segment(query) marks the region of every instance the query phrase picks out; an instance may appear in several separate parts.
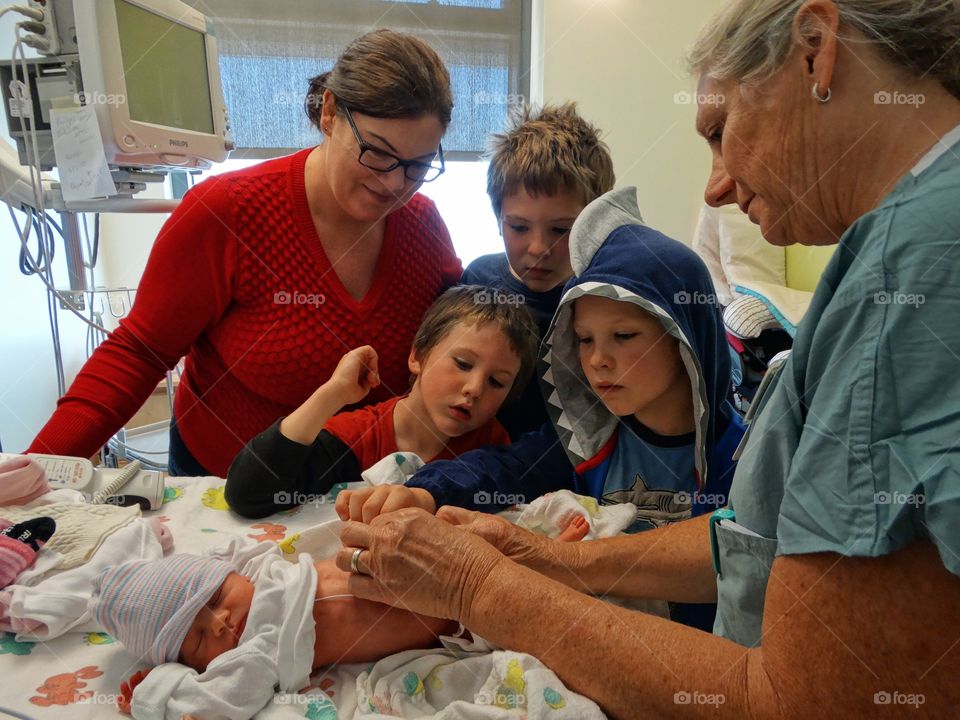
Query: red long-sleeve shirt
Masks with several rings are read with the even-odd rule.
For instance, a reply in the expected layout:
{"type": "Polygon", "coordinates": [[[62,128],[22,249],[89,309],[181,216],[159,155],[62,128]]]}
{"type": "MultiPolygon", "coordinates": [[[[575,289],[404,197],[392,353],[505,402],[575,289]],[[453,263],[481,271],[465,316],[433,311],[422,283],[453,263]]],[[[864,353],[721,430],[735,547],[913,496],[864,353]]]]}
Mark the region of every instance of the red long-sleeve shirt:
{"type": "Polygon", "coordinates": [[[191,453],[209,472],[224,476],[233,458],[249,439],[301,404],[332,373],[342,355],[351,348],[370,343],[378,352],[382,385],[369,395],[365,403],[379,402],[408,390],[407,356],[422,314],[441,291],[458,281],[462,269],[445,226],[431,200],[419,195],[389,216],[373,283],[361,302],[354,299],[342,285],[323,250],[313,224],[304,187],[304,168],[309,149],[253,167],[211,178],[193,188],[162,228],[149,257],[131,313],[89,359],[28,451],[89,457],[137,411],[167,370],[186,355],[185,369],[173,404],[179,432],[191,453]]]}

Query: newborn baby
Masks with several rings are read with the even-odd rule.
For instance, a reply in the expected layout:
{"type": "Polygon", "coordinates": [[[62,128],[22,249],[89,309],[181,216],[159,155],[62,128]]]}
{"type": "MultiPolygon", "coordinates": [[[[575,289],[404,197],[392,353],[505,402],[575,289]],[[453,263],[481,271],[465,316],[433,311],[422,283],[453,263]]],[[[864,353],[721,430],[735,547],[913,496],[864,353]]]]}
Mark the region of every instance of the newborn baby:
{"type": "MultiPolygon", "coordinates": [[[[357,598],[347,592],[347,573],[337,568],[333,559],[313,563],[317,574],[316,596],[312,612],[316,638],[313,656],[312,668],[342,663],[370,662],[403,650],[432,647],[439,635],[456,632],[458,623],[422,616],[375,602],[357,598]]],[[[255,590],[254,582],[236,572],[229,572],[207,603],[201,607],[183,639],[177,661],[203,672],[216,657],[237,647],[243,633],[255,590]]]]}
{"type": "Polygon", "coordinates": [[[140,718],[180,717],[185,714],[249,718],[270,701],[278,684],[282,692],[298,692],[315,668],[340,663],[369,662],[403,650],[438,646],[438,636],[457,632],[458,624],[356,598],[346,592],[349,574],[337,569],[332,559],[316,562],[304,553],[295,564],[284,560],[276,546],[264,543],[251,547],[233,540],[221,557],[175,555],[159,560],[130,562],[105,570],[94,582],[93,614],[97,621],[133,654],[155,667],[132,678],[120,708],[140,718]]]}

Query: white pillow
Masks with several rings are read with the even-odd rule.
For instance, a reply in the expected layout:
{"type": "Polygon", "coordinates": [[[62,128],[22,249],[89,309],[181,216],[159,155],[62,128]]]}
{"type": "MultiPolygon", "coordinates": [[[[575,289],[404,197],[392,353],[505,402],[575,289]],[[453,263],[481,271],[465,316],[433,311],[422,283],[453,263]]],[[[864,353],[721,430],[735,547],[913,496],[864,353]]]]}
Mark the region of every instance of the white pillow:
{"type": "Polygon", "coordinates": [[[692,246],[708,266],[720,304],[727,305],[740,295],[735,288],[739,285],[750,285],[758,282],[786,286],[786,256],[784,248],[772,245],[763,239],[758,226],[754,225],[736,206],[726,206],[719,208],[704,206],[701,211],[692,246]]]}
{"type": "Polygon", "coordinates": [[[763,301],[757,297],[750,295],[743,295],[727,306],[723,313],[724,324],[730,333],[741,339],[750,339],[758,337],[762,331],[769,329],[781,329],[781,324],[763,301]]]}

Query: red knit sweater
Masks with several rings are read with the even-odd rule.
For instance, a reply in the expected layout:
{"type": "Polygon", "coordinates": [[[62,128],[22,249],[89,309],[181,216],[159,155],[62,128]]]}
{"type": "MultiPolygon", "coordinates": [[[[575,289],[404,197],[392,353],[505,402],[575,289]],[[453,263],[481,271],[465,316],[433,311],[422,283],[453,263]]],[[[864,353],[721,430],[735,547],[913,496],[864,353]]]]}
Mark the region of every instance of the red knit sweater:
{"type": "Polygon", "coordinates": [[[389,216],[373,284],[361,302],[354,299],[343,286],[322,249],[310,215],[304,185],[304,168],[309,149],[253,167],[211,178],[193,188],[161,229],[150,255],[131,312],[87,362],[28,451],[89,457],[138,410],[167,370],[186,355],[185,369],[174,402],[179,433],[192,454],[208,471],[224,477],[232,459],[252,437],[301,404],[332,372],[342,355],[351,348],[370,343],[378,352],[382,384],[364,400],[371,404],[408,391],[407,355],[422,315],[438,294],[458,281],[462,269],[445,226],[431,200],[419,195],[389,216]]]}

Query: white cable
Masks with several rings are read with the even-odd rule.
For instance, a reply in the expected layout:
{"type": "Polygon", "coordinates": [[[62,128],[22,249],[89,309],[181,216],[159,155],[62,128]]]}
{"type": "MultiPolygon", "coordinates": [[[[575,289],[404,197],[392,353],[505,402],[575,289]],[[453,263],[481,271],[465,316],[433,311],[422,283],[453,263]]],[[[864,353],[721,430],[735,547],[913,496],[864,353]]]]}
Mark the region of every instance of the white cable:
{"type": "MultiPolygon", "coordinates": [[[[26,220],[25,227],[21,230],[13,207],[8,205],[8,210],[20,238],[22,244],[28,242],[33,226],[33,209],[28,207],[23,211],[26,216],[26,220]]],[[[28,251],[25,258],[35,273],[39,267],[40,263],[40,258],[35,259],[28,251]]],[[[38,250],[38,254],[43,255],[42,246],[38,246],[42,249],[38,250]]]]}
{"type": "MultiPolygon", "coordinates": [[[[21,131],[29,133],[31,143],[25,143],[27,154],[31,185],[34,197],[34,205],[41,223],[41,230],[49,231],[43,199],[42,174],[32,94],[30,98],[29,111],[25,110],[21,87],[29,89],[30,85],[26,54],[23,48],[24,40],[21,34],[22,28],[16,27],[16,39],[12,55],[15,64],[19,50],[22,84],[18,83],[14,71],[13,94],[18,106],[21,131]]],[[[60,397],[67,391],[63,367],[58,317],[55,298],[63,300],[63,298],[53,285],[53,270],[49,262],[43,274],[38,274],[48,289],[48,314],[55,355],[58,389],[60,397]]],[[[87,319],[74,309],[68,301],[66,306],[86,323],[87,319]]]]}
{"type": "MultiPolygon", "coordinates": [[[[22,37],[22,43],[40,51],[49,53],[50,47],[50,42],[41,36],[31,33],[22,37]]],[[[23,30],[22,24],[18,24],[17,27],[23,30]]]]}
{"type": "Polygon", "coordinates": [[[136,476],[143,467],[143,465],[140,461],[135,459],[123,468],[119,474],[93,496],[91,503],[97,505],[104,504],[108,498],[114,495],[136,476]]]}
{"type": "Polygon", "coordinates": [[[44,21],[44,13],[41,9],[18,5],[12,5],[0,9],[0,17],[8,12],[15,11],[25,16],[37,21],[44,21]]]}
{"type": "Polygon", "coordinates": [[[53,294],[72,312],[85,323],[93,329],[106,335],[110,332],[103,326],[93,322],[75,310],[70,300],[63,295],[55,288],[44,274],[43,269],[38,267],[37,260],[30,254],[27,242],[29,234],[29,229],[32,225],[32,216],[33,212],[31,209],[27,214],[27,227],[22,231],[19,239],[26,254],[26,258],[34,273],[53,294]]]}
{"type": "Polygon", "coordinates": [[[33,104],[31,95],[28,107],[21,91],[25,87],[29,92],[29,73],[20,34],[18,29],[12,53],[13,67],[13,94],[18,110],[18,119],[22,133],[29,133],[31,142],[27,143],[25,138],[24,146],[27,156],[31,187],[34,198],[34,207],[43,214],[43,208],[42,175],[39,179],[40,187],[39,195],[37,190],[38,180],[34,174],[35,168],[38,175],[41,174],[38,150],[36,140],[36,124],[33,114],[33,104]],[[20,55],[20,67],[22,75],[22,81],[17,80],[15,70],[18,50],[20,55]]]}

